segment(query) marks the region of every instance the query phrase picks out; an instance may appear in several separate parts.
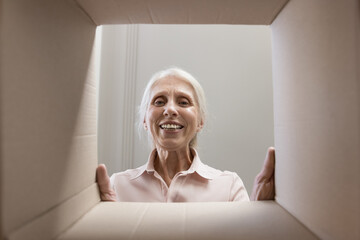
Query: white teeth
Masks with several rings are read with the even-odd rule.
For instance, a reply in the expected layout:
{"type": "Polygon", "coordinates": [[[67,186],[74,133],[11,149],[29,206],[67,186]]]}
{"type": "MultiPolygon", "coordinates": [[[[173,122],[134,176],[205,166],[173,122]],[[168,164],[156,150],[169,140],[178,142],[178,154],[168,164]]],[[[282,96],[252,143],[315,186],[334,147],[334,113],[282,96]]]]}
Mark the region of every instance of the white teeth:
{"type": "Polygon", "coordinates": [[[179,129],[182,127],[180,125],[172,124],[164,124],[160,126],[162,127],[160,128],[167,129],[179,129]]]}

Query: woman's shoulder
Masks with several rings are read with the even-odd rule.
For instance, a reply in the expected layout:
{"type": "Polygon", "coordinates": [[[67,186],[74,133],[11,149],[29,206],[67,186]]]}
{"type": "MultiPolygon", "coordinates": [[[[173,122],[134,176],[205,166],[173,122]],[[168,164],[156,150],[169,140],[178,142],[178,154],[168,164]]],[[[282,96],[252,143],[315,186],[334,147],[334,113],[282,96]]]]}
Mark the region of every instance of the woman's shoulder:
{"type": "Polygon", "coordinates": [[[234,181],[239,179],[241,180],[237,173],[232,171],[225,170],[221,170],[210,166],[202,162],[196,150],[194,149],[193,148],[194,158],[194,167],[195,171],[203,177],[209,179],[217,179],[221,178],[222,179],[226,178],[234,181]]]}
{"type": "Polygon", "coordinates": [[[134,178],[135,178],[140,175],[144,172],[146,168],[146,164],[136,168],[132,169],[128,169],[124,171],[122,171],[115,173],[111,176],[111,179],[126,178],[128,178],[130,180],[134,178]]]}
{"type": "Polygon", "coordinates": [[[210,179],[223,178],[231,178],[235,180],[236,179],[240,179],[240,178],[237,173],[232,171],[224,170],[217,169],[206,164],[202,163],[198,171],[199,174],[205,176],[205,177],[210,179]]]}

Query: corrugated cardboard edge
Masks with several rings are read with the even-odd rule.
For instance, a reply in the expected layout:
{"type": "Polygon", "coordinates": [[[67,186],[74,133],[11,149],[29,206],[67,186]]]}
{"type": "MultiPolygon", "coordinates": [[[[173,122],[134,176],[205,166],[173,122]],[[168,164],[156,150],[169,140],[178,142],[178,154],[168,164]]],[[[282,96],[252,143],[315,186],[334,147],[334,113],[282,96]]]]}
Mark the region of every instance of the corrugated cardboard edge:
{"type": "Polygon", "coordinates": [[[32,239],[36,240],[45,239],[52,239],[56,237],[68,228],[85,214],[100,201],[98,189],[96,182],[79,193],[55,207],[44,213],[13,232],[6,238],[9,240],[15,240],[32,239]]]}

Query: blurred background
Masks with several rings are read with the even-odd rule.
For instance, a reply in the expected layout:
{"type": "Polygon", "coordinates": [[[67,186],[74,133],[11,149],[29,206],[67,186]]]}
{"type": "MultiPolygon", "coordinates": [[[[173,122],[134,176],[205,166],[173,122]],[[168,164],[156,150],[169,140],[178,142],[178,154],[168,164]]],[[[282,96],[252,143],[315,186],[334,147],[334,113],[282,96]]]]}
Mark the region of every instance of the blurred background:
{"type": "Polygon", "coordinates": [[[261,168],[268,147],[274,145],[273,120],[273,97],[271,63],[271,32],[269,26],[225,25],[106,25],[101,27],[101,60],[98,107],[98,145],[99,163],[106,164],[109,174],[141,166],[147,161],[150,150],[146,138],[140,139],[137,130],[137,111],[146,83],[155,72],[173,66],[177,66],[191,73],[202,85],[206,93],[209,114],[204,130],[200,133],[198,151],[202,162],[218,169],[238,172],[250,195],[254,178],[261,168]]]}

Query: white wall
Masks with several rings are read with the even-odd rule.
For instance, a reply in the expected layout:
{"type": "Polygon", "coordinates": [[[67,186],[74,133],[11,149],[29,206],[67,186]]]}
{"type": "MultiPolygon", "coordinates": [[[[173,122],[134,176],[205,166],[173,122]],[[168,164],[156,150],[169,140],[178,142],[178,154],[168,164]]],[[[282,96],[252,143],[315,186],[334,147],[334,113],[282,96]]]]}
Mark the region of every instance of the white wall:
{"type": "Polygon", "coordinates": [[[107,164],[110,173],[141,165],[146,162],[149,151],[144,139],[140,142],[135,127],[136,111],[144,88],[149,78],[157,71],[170,66],[178,66],[193,74],[203,86],[208,100],[209,116],[206,127],[200,137],[198,151],[203,162],[216,168],[237,172],[244,182],[250,194],[254,177],[260,169],[268,146],[273,146],[273,106],[271,68],[271,39],[269,26],[211,25],[113,25],[103,27],[99,114],[99,161],[107,164]],[[125,108],[129,103],[131,107],[125,108]]]}

